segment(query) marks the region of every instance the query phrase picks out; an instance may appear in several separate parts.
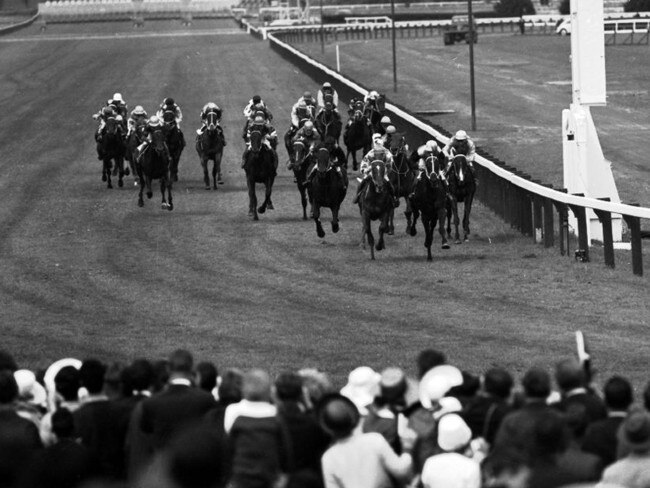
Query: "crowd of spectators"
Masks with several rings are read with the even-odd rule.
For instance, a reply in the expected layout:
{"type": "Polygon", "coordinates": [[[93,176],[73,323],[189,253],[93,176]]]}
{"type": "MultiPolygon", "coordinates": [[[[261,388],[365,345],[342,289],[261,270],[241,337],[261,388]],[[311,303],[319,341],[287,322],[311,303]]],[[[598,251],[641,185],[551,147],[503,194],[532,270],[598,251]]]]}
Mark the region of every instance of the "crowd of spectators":
{"type": "Polygon", "coordinates": [[[517,383],[506,369],[494,367],[477,376],[447,364],[444,354],[434,350],[421,351],[417,359],[417,378],[408,377],[401,368],[389,367],[380,372],[364,366],[349,372],[347,384],[337,392],[326,374],[313,368],[283,373],[274,378],[262,369],[219,371],[212,362],[195,363],[190,352],[178,349],[163,361],[135,360],[130,364],[104,363],[96,359],[61,359],[42,372],[20,369],[11,355],[0,350],[0,488],[140,487],[145,488],[385,488],[408,487],[443,488],[550,488],[568,486],[650,488],[650,383],[636,403],[631,383],[620,375],[607,378],[599,392],[581,363],[571,358],[557,363],[552,374],[544,368],[531,367],[517,383]]]}

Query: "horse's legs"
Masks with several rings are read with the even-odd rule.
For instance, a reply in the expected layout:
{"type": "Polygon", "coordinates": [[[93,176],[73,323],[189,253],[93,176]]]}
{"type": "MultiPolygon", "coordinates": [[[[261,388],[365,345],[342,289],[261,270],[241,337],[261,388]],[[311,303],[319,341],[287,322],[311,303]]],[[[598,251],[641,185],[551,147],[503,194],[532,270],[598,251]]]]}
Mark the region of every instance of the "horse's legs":
{"type": "Polygon", "coordinates": [[[162,197],[161,208],[163,209],[167,209],[168,205],[166,198],[165,192],[166,190],[167,182],[165,177],[161,177],[160,180],[160,188],[162,197]]]}
{"type": "Polygon", "coordinates": [[[104,162],[104,173],[106,177],[107,185],[107,189],[112,189],[113,187],[111,179],[111,159],[105,159],[104,162]]]}
{"type": "Polygon", "coordinates": [[[118,185],[119,187],[123,187],[124,167],[124,159],[121,157],[116,157],[115,161],[118,168],[118,185]]]}
{"type": "Polygon", "coordinates": [[[388,222],[387,231],[388,235],[394,235],[394,208],[392,205],[388,213],[388,222]]]}
{"type": "Polygon", "coordinates": [[[379,228],[379,239],[376,245],[376,250],[379,251],[383,250],[385,248],[384,235],[387,231],[389,227],[389,214],[387,213],[381,218],[379,228]]]}
{"type": "Polygon", "coordinates": [[[247,176],[247,181],[249,197],[249,216],[254,220],[259,220],[257,212],[257,200],[255,190],[255,183],[251,176],[247,176]]]}
{"type": "Polygon", "coordinates": [[[265,198],[263,204],[258,208],[258,212],[264,214],[267,208],[272,209],[271,197],[273,181],[275,179],[271,177],[266,180],[265,185],[265,198]]]}
{"type": "Polygon", "coordinates": [[[339,229],[339,210],[340,206],[338,205],[333,205],[331,209],[332,215],[332,221],[331,225],[333,234],[334,233],[338,233],[339,229]]]}
{"type": "Polygon", "coordinates": [[[431,245],[432,247],[433,233],[435,222],[433,216],[427,215],[423,215],[422,221],[425,229],[425,241],[424,245],[427,250],[427,260],[430,261],[432,260],[431,245]]]}
{"type": "Polygon", "coordinates": [[[317,202],[313,208],[314,215],[313,218],[316,224],[316,229],[318,237],[323,238],[325,237],[325,233],[320,220],[320,206],[317,202]]]}
{"type": "MultiPolygon", "coordinates": [[[[306,210],[308,202],[307,193],[307,189],[300,180],[300,175],[294,172],[297,181],[297,185],[300,195],[301,199],[301,203],[303,211],[303,220],[307,220],[307,214],[306,210]]],[[[312,219],[313,217],[313,209],[312,211],[312,219]]]]}
{"type": "MultiPolygon", "coordinates": [[[[413,236],[417,235],[417,230],[416,226],[418,218],[420,214],[419,209],[413,207],[412,211],[413,219],[411,223],[409,235],[413,236]]],[[[444,229],[444,224],[443,227],[444,229]]]]}
{"type": "Polygon", "coordinates": [[[459,230],[460,220],[458,210],[458,203],[454,196],[452,203],[453,216],[453,220],[455,232],[454,235],[456,244],[460,244],[461,242],[459,234],[459,230]]]}
{"type": "Polygon", "coordinates": [[[151,199],[153,195],[152,188],[152,179],[150,176],[146,175],[145,178],[145,182],[147,190],[147,192],[146,194],[148,199],[151,199]]]}
{"type": "Polygon", "coordinates": [[[140,183],[139,187],[138,204],[139,208],[144,206],[143,196],[144,186],[144,182],[143,177],[139,174],[140,183]]]}
{"type": "Polygon", "coordinates": [[[445,223],[446,212],[444,208],[440,208],[437,212],[437,218],[439,226],[439,233],[441,237],[442,241],[442,249],[450,249],[447,238],[447,234],[444,227],[445,223]]]}
{"type": "Polygon", "coordinates": [[[215,155],[213,171],[213,184],[214,184],[213,188],[217,191],[217,184],[223,184],[224,182],[222,176],[221,170],[222,156],[223,156],[222,152],[218,152],[215,155]],[[216,179],[215,177],[216,174],[216,179]]]}
{"type": "Polygon", "coordinates": [[[468,241],[469,239],[468,237],[470,233],[469,223],[469,219],[471,211],[471,207],[473,202],[473,194],[471,194],[466,196],[464,204],[464,215],[462,224],[464,232],[464,241],[468,241]]]}
{"type": "Polygon", "coordinates": [[[210,190],[210,181],[208,171],[208,160],[207,156],[203,155],[201,155],[201,164],[204,176],[204,182],[205,188],[206,190],[210,190]]]}
{"type": "Polygon", "coordinates": [[[371,253],[371,260],[375,260],[374,249],[375,241],[374,236],[372,232],[371,221],[369,215],[363,215],[364,234],[368,237],[367,238],[371,253]]]}
{"type": "Polygon", "coordinates": [[[448,236],[451,237],[451,220],[453,215],[452,202],[452,198],[450,194],[448,194],[445,198],[446,222],[447,220],[446,227],[446,231],[448,236]]]}
{"type": "Polygon", "coordinates": [[[167,208],[169,211],[173,211],[172,188],[173,184],[171,179],[169,179],[166,183],[167,192],[168,196],[168,204],[167,208]]]}
{"type": "Polygon", "coordinates": [[[407,222],[405,232],[408,234],[412,233],[411,232],[412,220],[412,216],[413,212],[410,200],[407,195],[406,199],[405,197],[406,203],[406,208],[404,214],[406,218],[407,222]]]}

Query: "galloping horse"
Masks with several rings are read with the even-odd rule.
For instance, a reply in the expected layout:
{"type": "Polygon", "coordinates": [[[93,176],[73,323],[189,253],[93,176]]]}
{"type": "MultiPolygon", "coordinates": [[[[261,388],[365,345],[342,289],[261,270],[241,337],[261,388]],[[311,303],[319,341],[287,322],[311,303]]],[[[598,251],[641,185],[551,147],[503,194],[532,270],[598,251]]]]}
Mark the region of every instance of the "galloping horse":
{"type": "Polygon", "coordinates": [[[367,104],[365,108],[364,114],[370,122],[373,132],[382,132],[380,122],[385,112],[385,94],[380,94],[373,104],[367,104]]]}
{"type": "Polygon", "coordinates": [[[419,179],[415,179],[411,206],[413,213],[413,222],[409,233],[413,237],[417,234],[416,223],[421,212],[425,233],[425,246],[427,250],[427,260],[432,261],[431,248],[434,230],[437,222],[442,240],[442,249],[450,249],[444,227],[445,220],[446,188],[439,175],[441,167],[441,161],[431,154],[425,161],[425,170],[419,179]]]}
{"type": "Polygon", "coordinates": [[[147,189],[147,198],[151,199],[153,195],[152,188],[152,180],[159,179],[162,198],[161,209],[173,210],[172,191],[172,182],[170,172],[170,163],[165,151],[165,135],[162,130],[158,130],[151,133],[151,142],[143,151],[138,160],[137,168],[140,184],[138,204],[141,208],[144,204],[143,195],[145,185],[147,189]],[[168,200],[165,199],[165,190],[167,190],[168,200]]]}
{"type": "Polygon", "coordinates": [[[208,172],[208,161],[213,160],[212,178],[213,184],[212,188],[217,191],[217,184],[223,184],[221,173],[221,166],[224,144],[224,138],[223,133],[219,125],[217,114],[213,112],[209,112],[206,116],[206,127],[203,133],[197,136],[196,143],[196,149],[199,156],[204,175],[204,181],[206,189],[210,190],[210,180],[208,172]]]}
{"type": "Polygon", "coordinates": [[[356,157],[356,153],[359,149],[363,150],[364,155],[370,150],[371,144],[371,130],[368,124],[368,120],[363,112],[363,101],[357,101],[354,105],[350,124],[346,128],[343,139],[347,150],[346,159],[352,154],[353,164],[353,168],[354,172],[358,169],[358,165],[356,157]]]}
{"type": "MultiPolygon", "coordinates": [[[[138,153],[137,148],[145,139],[144,129],[145,125],[143,124],[134,127],[126,139],[125,159],[129,162],[130,170],[136,179],[135,185],[138,185],[137,168],[137,162],[138,153]]],[[[125,169],[125,174],[129,174],[126,168],[125,169]]]]}
{"type": "Polygon", "coordinates": [[[299,107],[297,110],[298,124],[297,128],[292,124],[284,136],[284,141],[290,163],[293,163],[293,139],[300,128],[308,121],[315,122],[315,110],[313,106],[307,105],[305,108],[299,107]]]}
{"type": "Polygon", "coordinates": [[[451,214],[453,213],[455,232],[455,243],[460,245],[458,205],[459,202],[464,203],[462,224],[464,232],[464,241],[469,241],[468,236],[470,233],[469,220],[473,199],[476,189],[476,183],[467,159],[465,155],[455,155],[452,160],[450,169],[447,176],[449,184],[447,211],[447,232],[451,237],[451,214]]]}
{"type": "Polygon", "coordinates": [[[371,178],[363,193],[359,199],[359,206],[362,219],[362,243],[365,249],[365,239],[366,235],[371,249],[371,259],[375,260],[374,249],[380,251],[385,248],[384,235],[388,229],[388,222],[391,210],[393,209],[393,200],[389,192],[387,183],[385,179],[386,170],[384,162],[380,160],[375,160],[370,165],[370,172],[371,178]],[[379,231],[379,240],[374,248],[375,242],[372,232],[371,221],[380,220],[379,231]]]}
{"type": "MultiPolygon", "coordinates": [[[[388,177],[395,191],[395,196],[397,199],[404,197],[406,204],[405,214],[407,221],[406,233],[409,233],[411,226],[411,217],[412,213],[410,201],[408,197],[412,190],[416,175],[416,171],[411,165],[408,155],[407,155],[402,142],[397,147],[391,149],[394,163],[388,171],[388,177]]],[[[394,234],[394,209],[389,217],[389,235],[394,234]]]]}
{"type": "Polygon", "coordinates": [[[277,171],[274,161],[274,156],[271,150],[263,142],[263,136],[259,130],[253,129],[250,133],[250,141],[251,147],[246,157],[244,167],[246,175],[249,197],[249,215],[254,220],[259,220],[258,216],[258,212],[262,214],[268,209],[273,209],[273,205],[271,199],[272,188],[277,171]],[[265,185],[265,198],[263,204],[257,209],[257,199],[255,191],[255,183],[261,183],[265,185]]]}
{"type": "Polygon", "coordinates": [[[320,145],[316,150],[316,173],[314,177],[309,191],[313,205],[313,217],[316,224],[317,235],[322,239],[325,235],[320,219],[320,211],[321,207],[331,208],[332,216],[332,232],[336,234],[339,230],[338,212],[347,192],[347,185],[340,167],[332,165],[329,149],[324,145],[320,145]]]}
{"type": "MultiPolygon", "coordinates": [[[[308,153],[308,148],[305,144],[304,140],[300,139],[293,142],[292,151],[293,156],[290,164],[295,176],[297,185],[301,198],[301,202],[303,210],[303,220],[307,220],[307,214],[306,210],[308,201],[307,189],[305,185],[305,181],[308,169],[312,162],[312,157],[308,153]]],[[[313,216],[313,209],[310,214],[313,216]]]]}
{"type": "Polygon", "coordinates": [[[102,181],[107,181],[107,188],[113,188],[111,180],[111,169],[118,171],[118,186],[123,187],[125,145],[122,126],[118,120],[114,117],[108,117],[105,122],[105,126],[98,138],[98,144],[102,158],[103,163],[102,174],[102,181]]]}
{"type": "Polygon", "coordinates": [[[171,159],[170,175],[171,175],[173,181],[178,181],[178,166],[181,154],[185,146],[185,141],[181,132],[176,122],[176,114],[170,110],[166,110],[163,114],[164,129],[166,136],[166,140],[171,159]]]}
{"type": "MultiPolygon", "coordinates": [[[[333,137],[338,144],[342,129],[342,123],[339,115],[335,111],[331,102],[326,102],[324,108],[316,117],[314,124],[321,136],[322,140],[329,136],[333,137]]],[[[331,95],[328,95],[331,99],[331,95]]]]}

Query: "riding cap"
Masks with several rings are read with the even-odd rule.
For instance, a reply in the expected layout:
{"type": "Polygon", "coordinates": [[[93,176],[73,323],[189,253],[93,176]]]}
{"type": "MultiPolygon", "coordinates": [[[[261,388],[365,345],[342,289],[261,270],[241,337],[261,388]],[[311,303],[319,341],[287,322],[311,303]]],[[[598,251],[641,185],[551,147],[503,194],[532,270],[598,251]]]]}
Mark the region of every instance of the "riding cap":
{"type": "Polygon", "coordinates": [[[217,108],[217,109],[219,108],[216,103],[212,102],[208,102],[208,105],[207,103],[206,108],[217,108]]]}
{"type": "Polygon", "coordinates": [[[305,100],[304,99],[299,101],[298,106],[300,108],[306,108],[307,106],[307,104],[305,100]]]}
{"type": "Polygon", "coordinates": [[[314,124],[310,121],[306,121],[302,127],[308,131],[312,131],[314,128],[314,124]]]}
{"type": "Polygon", "coordinates": [[[142,106],[139,105],[135,107],[135,108],[132,112],[132,114],[139,115],[146,115],[146,112],[142,106]]]}
{"type": "Polygon", "coordinates": [[[265,121],[264,117],[260,115],[256,115],[253,122],[257,124],[263,124],[265,121]]]}
{"type": "Polygon", "coordinates": [[[455,135],[456,140],[466,140],[468,137],[466,131],[462,130],[458,130],[455,135]]]}
{"type": "Polygon", "coordinates": [[[102,114],[106,116],[110,116],[115,114],[115,112],[112,107],[108,106],[107,106],[102,109],[102,114]]]}
{"type": "Polygon", "coordinates": [[[175,102],[173,98],[169,98],[169,97],[164,99],[164,105],[168,106],[172,106],[175,105],[175,102]]]}
{"type": "Polygon", "coordinates": [[[259,103],[258,103],[254,105],[254,109],[257,111],[264,111],[265,108],[263,104],[259,103]]]}
{"type": "Polygon", "coordinates": [[[155,115],[154,115],[149,118],[148,125],[153,127],[157,127],[162,126],[162,122],[161,122],[160,118],[155,115]]]}
{"type": "Polygon", "coordinates": [[[437,143],[433,140],[428,140],[425,146],[426,151],[433,152],[438,148],[437,143]]]}
{"type": "Polygon", "coordinates": [[[330,82],[326,82],[324,83],[323,83],[322,87],[325,88],[331,88],[332,86],[330,82]]]}
{"type": "Polygon", "coordinates": [[[390,124],[392,123],[391,119],[387,116],[383,116],[380,121],[381,124],[390,124]]]}
{"type": "Polygon", "coordinates": [[[393,125],[389,125],[386,129],[386,133],[389,134],[394,134],[396,133],[396,129],[393,125]]]}
{"type": "Polygon", "coordinates": [[[377,91],[373,90],[368,94],[368,98],[373,99],[375,99],[379,97],[379,93],[377,91]]]}
{"type": "Polygon", "coordinates": [[[252,99],[253,104],[257,104],[261,103],[261,97],[258,95],[254,95],[252,99]]]}
{"type": "Polygon", "coordinates": [[[117,101],[124,102],[124,101],[121,94],[119,93],[115,93],[113,96],[113,101],[117,101]]]}
{"type": "Polygon", "coordinates": [[[312,99],[312,95],[311,92],[307,91],[305,93],[304,91],[303,98],[306,100],[310,100],[312,99]]]}

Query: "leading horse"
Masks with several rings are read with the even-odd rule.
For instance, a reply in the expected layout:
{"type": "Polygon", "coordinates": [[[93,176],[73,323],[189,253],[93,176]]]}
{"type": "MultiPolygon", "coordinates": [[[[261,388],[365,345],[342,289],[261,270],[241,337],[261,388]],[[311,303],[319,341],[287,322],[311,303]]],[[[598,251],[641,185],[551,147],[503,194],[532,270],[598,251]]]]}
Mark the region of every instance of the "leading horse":
{"type": "Polygon", "coordinates": [[[205,129],[196,139],[196,150],[199,156],[204,175],[204,181],[206,189],[210,190],[210,179],[208,171],[208,164],[211,159],[213,161],[212,176],[212,188],[217,191],[217,184],[223,184],[221,173],[221,166],[223,150],[225,143],[224,135],[219,123],[217,114],[213,112],[209,112],[206,116],[206,125],[205,129]]]}
{"type": "Polygon", "coordinates": [[[416,225],[418,217],[422,215],[422,221],[425,231],[425,246],[427,250],[427,260],[432,261],[431,247],[433,240],[433,233],[437,222],[439,228],[439,232],[441,236],[443,249],[450,249],[444,227],[446,211],[446,189],[440,174],[442,164],[436,156],[430,155],[425,161],[425,168],[421,175],[414,181],[413,194],[410,199],[413,213],[413,222],[409,233],[414,237],[417,233],[416,225]]]}
{"type": "Polygon", "coordinates": [[[451,161],[451,165],[449,169],[447,177],[449,184],[447,211],[447,232],[451,237],[451,216],[453,215],[455,230],[455,243],[460,245],[458,203],[463,203],[463,215],[462,224],[464,232],[464,241],[467,242],[470,233],[469,222],[472,204],[476,188],[476,183],[467,159],[465,155],[455,155],[451,161]]]}
{"type": "Polygon", "coordinates": [[[166,110],[163,114],[164,129],[166,136],[166,140],[171,159],[170,175],[171,175],[173,181],[178,181],[178,167],[181,154],[185,146],[185,141],[182,133],[176,122],[176,115],[174,111],[170,110],[166,110]]]}
{"type": "MultiPolygon", "coordinates": [[[[388,169],[388,177],[394,189],[396,198],[404,198],[406,203],[405,214],[407,221],[406,233],[409,233],[412,225],[411,220],[412,213],[410,201],[408,197],[411,193],[416,176],[416,172],[412,165],[404,147],[404,143],[400,142],[396,147],[390,149],[393,156],[394,164],[388,169]]],[[[394,211],[392,211],[389,220],[389,235],[394,234],[394,211]]]]}
{"type": "Polygon", "coordinates": [[[368,124],[368,120],[363,112],[363,101],[356,101],[353,107],[350,123],[346,128],[343,138],[347,150],[346,159],[352,154],[353,166],[354,171],[358,170],[358,165],[356,157],[356,153],[359,149],[363,149],[363,155],[367,154],[370,150],[372,139],[371,129],[368,124]]]}
{"type": "Polygon", "coordinates": [[[388,184],[385,179],[386,171],[385,163],[380,160],[371,161],[370,168],[370,173],[371,177],[359,200],[359,206],[362,219],[362,243],[365,249],[365,239],[366,235],[371,249],[371,260],[375,259],[374,250],[380,251],[385,248],[384,235],[388,230],[388,223],[390,214],[394,206],[393,199],[388,188],[388,184]],[[380,220],[379,231],[379,239],[375,247],[374,235],[372,234],[371,221],[380,220]]]}
{"type": "Polygon", "coordinates": [[[112,169],[118,172],[118,186],[123,187],[125,146],[124,135],[122,126],[118,120],[114,117],[108,117],[105,122],[105,126],[98,138],[97,142],[103,162],[102,173],[102,181],[107,182],[107,188],[112,189],[111,173],[112,169]]]}
{"type": "Polygon", "coordinates": [[[173,210],[172,191],[172,181],[170,171],[170,163],[165,150],[165,135],[162,130],[158,130],[151,133],[151,142],[144,148],[142,153],[138,159],[136,165],[140,182],[138,201],[140,207],[144,206],[143,195],[145,185],[147,189],[147,198],[151,199],[153,195],[152,188],[152,181],[156,179],[160,179],[160,186],[162,197],[161,209],[173,210]],[[165,190],[167,193],[168,199],[165,198],[165,190]]]}
{"type": "Polygon", "coordinates": [[[374,100],[374,103],[370,103],[365,106],[364,114],[369,121],[373,132],[383,133],[380,122],[385,112],[385,94],[380,94],[378,98],[374,100]]]}
{"type": "Polygon", "coordinates": [[[313,218],[316,224],[316,229],[318,237],[323,238],[325,235],[320,219],[320,211],[322,207],[330,208],[332,215],[332,221],[331,225],[333,234],[339,232],[339,221],[338,216],[340,207],[345,197],[347,190],[347,183],[340,167],[332,164],[329,150],[323,143],[316,148],[315,169],[316,173],[313,178],[309,191],[313,207],[313,218]]]}
{"type": "MultiPolygon", "coordinates": [[[[309,150],[304,140],[300,138],[293,142],[292,149],[292,153],[290,162],[290,166],[294,173],[295,178],[300,195],[303,212],[303,220],[307,220],[307,212],[306,210],[308,201],[311,202],[310,197],[308,200],[307,186],[306,188],[305,182],[308,170],[312,162],[312,155],[309,154],[309,150]]],[[[309,213],[313,216],[313,210],[309,213]]]]}
{"type": "Polygon", "coordinates": [[[316,128],[320,134],[323,141],[328,137],[333,137],[338,144],[342,130],[342,123],[339,114],[335,111],[331,102],[326,102],[323,110],[318,113],[314,122],[316,128]]]}
{"type": "Polygon", "coordinates": [[[259,220],[258,213],[263,214],[267,209],[273,209],[273,205],[271,200],[272,188],[277,173],[277,169],[274,160],[273,150],[267,147],[263,142],[263,137],[261,132],[255,128],[250,131],[250,151],[248,151],[244,165],[249,196],[249,216],[254,220],[259,220]],[[265,185],[265,198],[263,204],[257,209],[257,199],[255,189],[256,183],[261,183],[265,185]]]}

